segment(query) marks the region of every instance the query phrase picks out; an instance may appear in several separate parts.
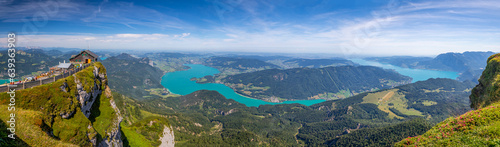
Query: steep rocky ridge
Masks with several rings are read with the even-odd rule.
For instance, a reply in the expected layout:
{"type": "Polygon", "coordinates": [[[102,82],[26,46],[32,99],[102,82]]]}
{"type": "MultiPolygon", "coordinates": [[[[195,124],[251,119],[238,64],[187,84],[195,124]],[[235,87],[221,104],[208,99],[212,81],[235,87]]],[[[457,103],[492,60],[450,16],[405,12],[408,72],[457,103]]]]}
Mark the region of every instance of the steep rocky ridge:
{"type": "MultiPolygon", "coordinates": [[[[107,79],[106,70],[101,63],[97,62],[91,66],[71,76],[56,81],[51,83],[27,89],[16,91],[16,110],[15,112],[20,120],[34,116],[35,118],[25,122],[19,122],[18,129],[24,129],[31,128],[29,132],[18,131],[17,139],[9,144],[18,144],[22,142],[31,146],[56,146],[61,145],[65,146],[71,144],[79,146],[122,146],[122,141],[120,127],[120,123],[122,119],[120,113],[114,104],[114,100],[107,85],[107,79]]],[[[8,106],[10,97],[8,93],[0,93],[0,106],[8,106]]],[[[4,116],[12,112],[6,111],[0,111],[0,115],[4,116]]],[[[3,123],[7,122],[8,117],[1,117],[3,123]]],[[[0,142],[0,146],[4,146],[4,142],[0,142]]],[[[7,130],[2,128],[2,131],[7,130]]]]}

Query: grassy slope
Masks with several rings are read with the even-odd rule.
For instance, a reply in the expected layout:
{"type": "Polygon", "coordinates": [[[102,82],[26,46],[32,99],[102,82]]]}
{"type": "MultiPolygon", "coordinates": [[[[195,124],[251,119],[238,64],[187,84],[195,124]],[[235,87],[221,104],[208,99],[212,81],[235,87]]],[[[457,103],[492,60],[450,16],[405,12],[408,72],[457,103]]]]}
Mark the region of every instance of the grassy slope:
{"type": "Polygon", "coordinates": [[[420,136],[410,137],[396,144],[398,146],[417,146],[500,146],[500,104],[499,100],[500,90],[499,86],[500,68],[500,54],[495,54],[488,58],[488,64],[481,77],[479,80],[480,83],[473,89],[470,97],[471,107],[475,109],[455,118],[449,118],[433,127],[431,130],[420,136]]]}
{"type": "Polygon", "coordinates": [[[365,97],[363,98],[363,102],[361,103],[372,103],[377,105],[379,109],[387,113],[388,113],[390,118],[394,118],[403,119],[403,117],[396,114],[389,109],[395,109],[404,114],[407,115],[423,116],[421,112],[412,108],[408,109],[407,102],[403,94],[399,94],[397,89],[390,89],[392,90],[388,90],[374,93],[370,93],[365,97]]]}
{"type": "Polygon", "coordinates": [[[122,129],[121,129],[124,135],[125,136],[126,136],[128,143],[127,141],[128,146],[144,146],[144,147],[148,146],[152,146],[151,144],[155,143],[149,140],[144,136],[141,134],[136,132],[134,128],[126,126],[123,126],[122,129]]]}
{"type": "MultiPolygon", "coordinates": [[[[84,116],[80,109],[79,103],[75,95],[77,91],[74,81],[75,76],[70,76],[52,83],[24,90],[16,91],[16,113],[20,114],[25,113],[27,115],[15,115],[19,122],[25,122],[26,128],[23,125],[16,127],[20,130],[30,128],[38,128],[41,132],[30,135],[24,135],[20,134],[18,137],[30,145],[39,146],[51,146],[56,144],[69,143],[82,146],[90,146],[89,138],[86,134],[98,135],[98,141],[104,136],[103,131],[110,128],[108,124],[117,116],[109,115],[114,113],[109,102],[109,98],[102,96],[100,98],[100,103],[96,103],[101,111],[101,115],[92,117],[90,120],[84,116]],[[77,112],[70,118],[64,119],[59,115],[64,112],[71,112],[73,111],[77,112]],[[63,92],[60,88],[65,81],[68,85],[67,92],[63,92]],[[42,131],[42,127],[46,131],[53,131],[54,136],[51,137],[42,131]],[[88,128],[90,124],[96,124],[94,127],[88,128]],[[29,119],[35,115],[35,119],[29,119]]],[[[93,87],[94,79],[87,76],[93,76],[92,72],[94,68],[92,66],[83,70],[76,75],[84,85],[84,89],[89,90],[92,85],[93,87]]],[[[8,103],[10,96],[6,93],[0,93],[0,105],[5,108],[8,103]]],[[[99,67],[101,73],[105,71],[104,67],[98,62],[93,65],[99,67]]],[[[0,115],[7,115],[11,112],[5,111],[0,111],[0,115]]],[[[106,87],[106,83],[99,83],[102,88],[106,87]]],[[[1,117],[2,121],[6,122],[8,117],[1,117]]]]}
{"type": "MultiPolygon", "coordinates": [[[[39,125],[42,121],[41,117],[44,115],[39,111],[25,110],[26,109],[16,108],[16,129],[17,141],[23,141],[25,145],[29,145],[52,146],[78,146],[73,144],[64,142],[50,137],[41,129],[39,125]]],[[[9,117],[10,113],[9,111],[0,111],[0,116],[5,123],[9,117]]],[[[0,110],[7,110],[7,105],[0,105],[0,110]]],[[[11,139],[5,137],[7,136],[2,136],[2,140],[6,141],[11,139]]],[[[0,142],[0,146],[9,145],[2,144],[7,142],[0,142]]]]}
{"type": "Polygon", "coordinates": [[[467,113],[455,118],[450,118],[438,124],[421,136],[409,137],[396,144],[396,146],[416,146],[414,145],[423,146],[481,146],[500,145],[500,103],[496,103],[481,109],[469,111],[467,113]]]}
{"type": "Polygon", "coordinates": [[[93,126],[98,133],[99,134],[106,134],[106,132],[110,132],[112,128],[114,128],[112,119],[117,118],[117,116],[114,110],[111,106],[109,99],[103,94],[94,102],[94,106],[91,113],[92,113],[90,117],[93,126]]]}

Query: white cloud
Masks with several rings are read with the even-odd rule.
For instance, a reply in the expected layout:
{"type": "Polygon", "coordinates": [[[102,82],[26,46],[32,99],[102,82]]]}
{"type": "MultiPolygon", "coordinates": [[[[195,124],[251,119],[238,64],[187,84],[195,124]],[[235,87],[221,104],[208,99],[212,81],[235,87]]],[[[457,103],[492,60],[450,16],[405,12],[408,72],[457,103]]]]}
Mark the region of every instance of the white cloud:
{"type": "Polygon", "coordinates": [[[143,34],[118,34],[114,36],[117,36],[115,37],[122,38],[138,38],[146,36],[143,34]]]}
{"type": "Polygon", "coordinates": [[[232,38],[238,38],[238,35],[232,34],[226,34],[226,36],[228,36],[232,38]]]}
{"type": "Polygon", "coordinates": [[[93,37],[85,37],[84,40],[95,40],[97,38],[93,37]]]}
{"type": "MultiPolygon", "coordinates": [[[[311,19],[302,22],[284,21],[277,19],[270,19],[264,16],[274,8],[267,6],[264,12],[259,12],[255,2],[247,2],[252,5],[239,6],[246,12],[252,15],[238,21],[199,31],[194,36],[189,33],[163,34],[106,34],[45,35],[25,36],[23,43],[27,46],[36,46],[51,47],[55,46],[85,48],[88,40],[92,47],[112,49],[170,49],[230,51],[265,52],[288,52],[329,53],[343,54],[347,56],[351,54],[374,55],[434,55],[444,52],[454,51],[459,52],[469,50],[488,50],[500,52],[500,28],[490,23],[500,24],[500,1],[463,1],[432,1],[420,3],[410,3],[395,7],[383,8],[377,11],[373,11],[369,16],[340,19],[336,16],[347,12],[329,12],[313,15],[311,19]]],[[[107,23],[111,20],[116,20],[132,27],[139,25],[157,28],[163,28],[167,27],[185,29],[183,21],[147,8],[136,6],[130,3],[121,3],[122,7],[143,11],[139,14],[132,14],[137,11],[125,12],[102,4],[92,17],[84,19],[84,21],[101,23],[107,23]],[[144,19],[137,19],[137,16],[149,16],[144,19]],[[110,19],[116,16],[120,17],[117,19],[110,19]],[[162,18],[157,20],[153,18],[162,18]]],[[[233,19],[228,15],[226,22],[233,19]]]]}
{"type": "Polygon", "coordinates": [[[190,24],[183,22],[181,19],[165,14],[153,9],[124,2],[109,2],[105,0],[96,6],[83,2],[63,0],[53,0],[49,1],[26,1],[18,3],[5,3],[5,5],[0,3],[0,14],[6,14],[4,15],[0,15],[0,22],[27,22],[34,23],[38,27],[44,27],[44,25],[37,25],[37,23],[49,21],[61,21],[80,22],[90,26],[102,27],[106,28],[104,24],[120,24],[128,27],[134,29],[138,26],[160,29],[178,29],[193,28],[190,24]]]}

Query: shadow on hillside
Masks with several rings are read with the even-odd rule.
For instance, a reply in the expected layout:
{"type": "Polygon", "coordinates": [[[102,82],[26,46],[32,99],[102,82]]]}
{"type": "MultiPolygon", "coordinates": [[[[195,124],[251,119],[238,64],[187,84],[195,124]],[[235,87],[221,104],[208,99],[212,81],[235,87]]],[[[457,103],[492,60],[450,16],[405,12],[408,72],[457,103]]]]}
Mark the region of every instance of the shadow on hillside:
{"type": "Polygon", "coordinates": [[[101,115],[100,106],[100,95],[98,96],[97,97],[94,102],[91,109],[91,115],[89,116],[89,120],[90,120],[92,124],[97,120],[95,119],[101,115]]]}
{"type": "MultiPolygon", "coordinates": [[[[25,142],[20,138],[19,139],[17,135],[15,140],[8,137],[8,136],[11,132],[8,130],[6,129],[8,128],[6,123],[4,121],[0,121],[0,128],[3,128],[1,129],[0,130],[0,137],[1,135],[0,142],[0,146],[4,147],[13,146],[31,146],[25,142]]],[[[18,127],[17,129],[19,129],[18,127]]]]}
{"type": "MultiPolygon", "coordinates": [[[[90,114],[89,119],[93,125],[96,120],[96,118],[101,115],[100,106],[101,105],[100,102],[100,95],[98,95],[94,101],[94,102],[91,109],[91,116],[90,114]]],[[[97,133],[96,138],[97,138],[97,142],[100,143],[103,139],[102,134],[97,133]]]]}
{"type": "Polygon", "coordinates": [[[120,130],[123,143],[123,147],[130,147],[130,145],[128,139],[122,129],[121,127],[120,130]]]}

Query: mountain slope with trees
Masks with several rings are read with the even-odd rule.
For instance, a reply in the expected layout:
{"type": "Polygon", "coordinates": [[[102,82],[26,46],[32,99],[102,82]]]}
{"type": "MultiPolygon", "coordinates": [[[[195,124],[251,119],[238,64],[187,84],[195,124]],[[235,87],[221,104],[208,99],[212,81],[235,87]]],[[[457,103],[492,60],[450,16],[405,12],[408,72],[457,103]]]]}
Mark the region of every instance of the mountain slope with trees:
{"type": "Polygon", "coordinates": [[[202,145],[211,146],[343,146],[352,146],[369,143],[378,146],[384,146],[391,145],[409,135],[420,135],[429,129],[432,123],[441,121],[454,114],[460,114],[468,110],[467,91],[472,85],[449,79],[431,79],[426,81],[409,84],[389,89],[366,93],[344,99],[328,101],[310,106],[306,106],[298,104],[262,105],[258,107],[247,107],[231,99],[226,98],[217,92],[204,90],[194,92],[184,96],[164,96],[156,98],[140,100],[126,99],[117,103],[124,103],[117,106],[121,108],[126,107],[128,114],[124,114],[125,118],[124,123],[133,123],[135,119],[151,116],[160,116],[167,117],[174,131],[176,144],[182,146],[202,145]],[[372,100],[386,97],[387,101],[376,102],[372,100]],[[366,139],[362,142],[350,142],[361,137],[366,139]],[[393,91],[402,95],[395,94],[390,97],[385,94],[393,91]],[[389,106],[388,102],[393,102],[394,106],[389,106]],[[395,114],[399,117],[390,116],[395,114]],[[383,139],[379,137],[385,135],[383,139]]]}
{"type": "Polygon", "coordinates": [[[106,60],[102,61],[102,63],[106,68],[108,72],[109,84],[110,88],[117,91],[122,94],[138,99],[141,99],[145,97],[150,95],[150,92],[146,91],[146,89],[159,88],[165,88],[160,84],[161,78],[164,74],[164,72],[158,68],[152,66],[150,58],[137,58],[125,53],[120,54],[120,55],[107,58],[106,60]]]}
{"type": "MultiPolygon", "coordinates": [[[[54,52],[54,54],[48,54],[44,50],[38,49],[17,48],[19,49],[16,52],[16,77],[28,76],[29,75],[36,75],[40,71],[49,71],[49,68],[57,65],[65,59],[67,60],[69,58],[63,58],[65,55],[61,52],[54,52]]],[[[8,65],[7,61],[10,57],[6,54],[7,52],[6,50],[0,54],[0,59],[4,62],[0,62],[0,66],[3,67],[0,73],[0,77],[8,77],[7,74],[8,65]]],[[[0,83],[1,85],[5,83],[0,83]]],[[[65,61],[68,62],[70,61],[65,61]]]]}
{"type": "Polygon", "coordinates": [[[241,94],[253,97],[264,99],[271,97],[276,97],[289,100],[294,99],[309,99],[329,96],[335,98],[342,97],[348,97],[360,93],[380,89],[389,88],[410,82],[411,78],[399,74],[393,71],[385,70],[381,68],[368,66],[338,66],[340,67],[310,68],[299,68],[283,70],[273,69],[227,76],[221,80],[225,84],[234,89],[241,94]]]}

